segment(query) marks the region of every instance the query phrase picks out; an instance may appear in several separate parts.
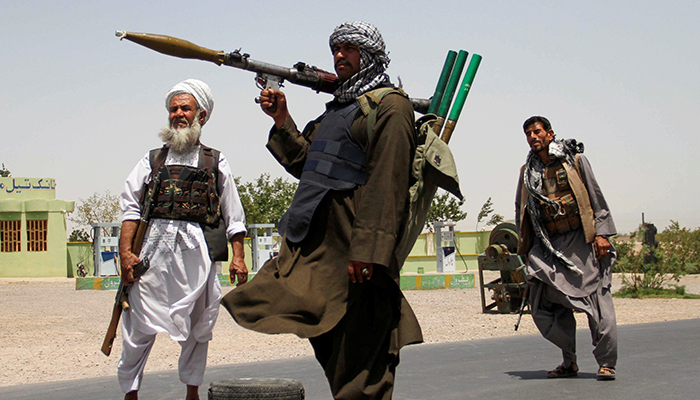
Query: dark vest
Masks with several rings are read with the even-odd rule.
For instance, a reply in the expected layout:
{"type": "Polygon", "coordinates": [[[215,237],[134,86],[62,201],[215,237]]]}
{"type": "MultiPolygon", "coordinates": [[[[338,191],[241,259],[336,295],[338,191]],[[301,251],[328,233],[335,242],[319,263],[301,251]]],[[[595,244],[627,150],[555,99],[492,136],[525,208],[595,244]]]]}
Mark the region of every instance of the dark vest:
{"type": "Polygon", "coordinates": [[[150,198],[154,200],[149,218],[157,218],[190,221],[199,223],[203,230],[211,261],[226,261],[228,257],[228,251],[225,222],[221,216],[220,199],[218,191],[218,173],[219,151],[202,145],[200,151],[197,168],[180,165],[164,165],[168,152],[168,147],[151,150],[149,157],[152,173],[144,199],[150,198]],[[158,192],[153,196],[153,189],[158,192]]]}
{"type": "Polygon", "coordinates": [[[315,137],[311,144],[296,193],[290,207],[280,221],[278,228],[280,233],[292,242],[299,243],[307,236],[316,208],[330,190],[341,191],[354,189],[359,185],[364,185],[366,181],[366,174],[367,154],[351,133],[351,127],[359,109],[357,102],[353,102],[349,104],[334,104],[330,105],[317,129],[315,137]]]}
{"type": "Polygon", "coordinates": [[[560,206],[560,210],[558,214],[552,206],[542,202],[541,207],[541,214],[544,225],[551,239],[573,230],[578,229],[581,225],[581,218],[578,205],[573,190],[570,186],[566,170],[559,159],[554,165],[548,166],[545,170],[543,184],[543,194],[550,199],[555,200],[560,206]]]}

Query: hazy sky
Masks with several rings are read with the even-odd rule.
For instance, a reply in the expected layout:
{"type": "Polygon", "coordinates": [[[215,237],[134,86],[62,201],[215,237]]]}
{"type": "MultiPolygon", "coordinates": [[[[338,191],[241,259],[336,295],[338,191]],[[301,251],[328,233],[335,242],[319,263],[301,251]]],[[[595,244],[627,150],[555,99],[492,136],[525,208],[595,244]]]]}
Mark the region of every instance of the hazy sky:
{"type": "MultiPolygon", "coordinates": [[[[0,118],[7,123],[0,146],[0,159],[15,177],[55,177],[58,199],[77,200],[98,192],[120,193],[126,175],[148,150],[161,145],[156,133],[167,123],[164,96],[177,81],[196,77],[210,84],[216,101],[212,117],[203,130],[202,142],[222,150],[229,160],[236,175],[249,182],[263,173],[288,177],[264,147],[271,121],[253,101],[258,93],[252,73],[209,63],[166,56],[114,36],[115,30],[158,33],[182,38],[212,49],[230,51],[240,48],[254,59],[290,67],[299,60],[332,71],[332,61],[327,42],[329,34],[338,23],[359,19],[373,22],[382,32],[392,59],[388,72],[395,83],[400,75],[405,90],[413,97],[426,98],[432,95],[447,51],[463,49],[484,57],[450,145],[456,156],[468,219],[458,228],[473,231],[480,206],[491,196],[497,212],[513,219],[515,184],[528,148],[520,125],[529,115],[547,115],[559,137],[581,140],[621,233],[633,231],[644,216],[662,230],[672,219],[691,229],[700,226],[699,135],[700,1],[588,1],[584,2],[462,1],[247,1],[191,2],[91,1],[0,1],[0,70],[2,74],[0,118]]],[[[321,113],[330,96],[289,84],[286,88],[290,110],[299,127],[321,113]]]]}

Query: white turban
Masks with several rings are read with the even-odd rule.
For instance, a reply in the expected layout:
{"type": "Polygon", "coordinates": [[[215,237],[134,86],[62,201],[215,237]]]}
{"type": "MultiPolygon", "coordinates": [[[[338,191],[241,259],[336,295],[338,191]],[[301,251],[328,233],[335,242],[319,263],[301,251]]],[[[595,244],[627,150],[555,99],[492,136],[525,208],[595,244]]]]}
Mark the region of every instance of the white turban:
{"type": "Polygon", "coordinates": [[[165,105],[168,110],[173,97],[180,94],[189,94],[194,97],[199,108],[206,111],[206,115],[202,124],[203,126],[208,120],[212,113],[214,104],[210,88],[206,83],[196,79],[188,79],[175,85],[167,94],[165,105]]]}

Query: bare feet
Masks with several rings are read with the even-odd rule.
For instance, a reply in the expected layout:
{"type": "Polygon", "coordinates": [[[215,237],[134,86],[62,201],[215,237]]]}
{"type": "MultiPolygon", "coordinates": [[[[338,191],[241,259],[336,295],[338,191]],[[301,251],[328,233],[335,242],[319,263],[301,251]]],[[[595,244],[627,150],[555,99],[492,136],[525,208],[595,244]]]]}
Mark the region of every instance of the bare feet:
{"type": "Polygon", "coordinates": [[[138,398],[138,391],[131,391],[127,393],[126,392],[124,399],[125,400],[137,400],[138,398]]]}

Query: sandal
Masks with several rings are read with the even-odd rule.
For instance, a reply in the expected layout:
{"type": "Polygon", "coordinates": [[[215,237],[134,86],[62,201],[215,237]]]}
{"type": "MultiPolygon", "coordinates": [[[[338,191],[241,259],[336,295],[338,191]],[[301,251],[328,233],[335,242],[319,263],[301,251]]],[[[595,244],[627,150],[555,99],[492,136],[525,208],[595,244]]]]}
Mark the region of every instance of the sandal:
{"type": "Polygon", "coordinates": [[[568,367],[564,367],[563,364],[558,366],[553,370],[548,372],[547,377],[550,378],[562,378],[573,377],[577,376],[579,368],[575,362],[569,365],[568,367]]]}
{"type": "Polygon", "coordinates": [[[597,375],[597,379],[600,380],[614,380],[616,377],[616,372],[614,367],[609,367],[601,366],[598,371],[597,375]]]}

